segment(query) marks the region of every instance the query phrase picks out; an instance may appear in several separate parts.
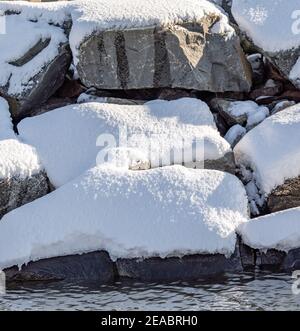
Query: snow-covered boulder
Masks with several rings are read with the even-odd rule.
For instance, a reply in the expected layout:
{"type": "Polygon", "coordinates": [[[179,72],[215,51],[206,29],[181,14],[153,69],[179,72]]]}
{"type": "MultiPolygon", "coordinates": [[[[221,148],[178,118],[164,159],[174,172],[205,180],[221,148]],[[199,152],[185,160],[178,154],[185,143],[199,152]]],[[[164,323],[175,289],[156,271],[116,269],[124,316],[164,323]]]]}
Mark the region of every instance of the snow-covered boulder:
{"type": "Polygon", "coordinates": [[[267,267],[265,266],[276,267],[286,270],[287,269],[299,269],[300,263],[300,207],[287,210],[257,218],[241,225],[239,227],[237,231],[241,237],[242,244],[249,246],[248,254],[241,254],[243,259],[251,260],[248,255],[255,254],[256,256],[256,266],[267,267]]]}
{"type": "Polygon", "coordinates": [[[215,92],[234,91],[249,91],[251,84],[251,71],[240,46],[240,41],[233,28],[229,25],[228,18],[220,8],[205,0],[114,0],[99,0],[79,1],[74,2],[72,11],[73,25],[70,36],[70,42],[79,76],[84,84],[88,87],[96,87],[100,89],[138,89],[168,87],[202,90],[215,92]]]}
{"type": "Polygon", "coordinates": [[[231,172],[236,171],[232,151],[228,142],[220,136],[215,124],[213,116],[206,104],[200,100],[189,98],[184,98],[174,101],[166,101],[158,100],[135,106],[98,103],[86,103],[64,107],[35,117],[24,119],[18,126],[20,137],[26,142],[36,147],[52,184],[58,187],[77,177],[94,165],[105,162],[109,149],[122,148],[131,148],[130,158],[135,166],[141,158],[145,161],[149,160],[151,168],[173,164],[184,164],[189,167],[203,167],[231,172]]]}
{"type": "Polygon", "coordinates": [[[234,175],[212,170],[187,169],[181,166],[166,167],[137,172],[125,169],[102,165],[94,168],[67,184],[47,195],[4,216],[0,224],[0,268],[5,268],[47,258],[104,250],[108,252],[113,260],[121,258],[182,256],[192,254],[223,254],[229,258],[235,251],[236,240],[235,229],[248,219],[248,208],[246,194],[242,184],[234,175]]]}
{"type": "Polygon", "coordinates": [[[35,107],[40,105],[48,99],[62,84],[66,73],[71,61],[71,53],[68,46],[68,39],[66,33],[66,25],[67,15],[54,4],[48,6],[23,2],[0,2],[0,8],[1,22],[4,22],[4,31],[0,31],[0,95],[4,96],[9,101],[13,117],[18,118],[22,117],[27,114],[35,107]]]}
{"type": "Polygon", "coordinates": [[[246,129],[240,125],[238,124],[236,124],[229,129],[224,137],[232,147],[233,148],[242,138],[246,133],[246,129]]]}
{"type": "Polygon", "coordinates": [[[18,141],[14,133],[7,102],[2,98],[0,96],[0,218],[6,213],[24,204],[32,201],[48,193],[49,188],[47,178],[39,159],[36,150],[32,147],[18,141]]]}
{"type": "Polygon", "coordinates": [[[211,104],[214,109],[217,110],[227,123],[230,127],[237,124],[244,126],[249,130],[264,120],[269,114],[269,109],[264,106],[260,106],[253,101],[235,101],[218,98],[212,100],[211,104]]]}
{"type": "Polygon", "coordinates": [[[299,4],[299,0],[279,0],[275,1],[265,0],[233,0],[232,9],[232,13],[241,31],[247,35],[258,51],[263,53],[280,71],[298,87],[300,88],[300,25],[299,4]]]}
{"type": "MultiPolygon", "coordinates": [[[[234,152],[237,164],[246,169],[251,169],[253,172],[253,177],[248,180],[252,182],[252,189],[256,186],[258,190],[256,193],[262,196],[262,201],[266,200],[270,211],[274,212],[280,210],[300,206],[300,151],[299,147],[300,135],[300,104],[288,108],[270,117],[244,136],[234,149],[234,152]]],[[[258,200],[255,196],[255,189],[249,190],[253,193],[251,199],[258,200]]],[[[245,170],[245,174],[249,173],[245,170]]]]}

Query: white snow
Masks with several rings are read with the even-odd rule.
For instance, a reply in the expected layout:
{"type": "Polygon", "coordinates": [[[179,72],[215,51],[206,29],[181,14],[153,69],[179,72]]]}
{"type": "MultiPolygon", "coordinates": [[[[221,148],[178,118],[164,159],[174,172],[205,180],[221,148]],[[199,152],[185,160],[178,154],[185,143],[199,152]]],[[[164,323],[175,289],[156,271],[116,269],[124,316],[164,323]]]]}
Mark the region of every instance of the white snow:
{"type": "Polygon", "coordinates": [[[8,139],[12,138],[13,140],[15,137],[15,133],[14,133],[12,121],[11,116],[9,111],[9,107],[8,103],[4,98],[0,97],[0,140],[8,139]]]}
{"type": "Polygon", "coordinates": [[[296,87],[300,88],[300,57],[293,67],[289,75],[289,77],[293,82],[296,86],[296,87]]]}
{"type": "Polygon", "coordinates": [[[287,252],[292,249],[299,248],[300,244],[300,208],[294,208],[257,218],[241,225],[238,229],[238,233],[242,236],[243,242],[252,248],[264,250],[271,249],[275,249],[287,252]]]}
{"type": "Polygon", "coordinates": [[[268,118],[254,129],[247,133],[234,149],[235,156],[237,163],[246,167],[251,167],[254,172],[254,179],[263,194],[267,195],[276,187],[284,183],[286,179],[294,178],[300,176],[300,152],[299,148],[300,134],[300,104],[288,108],[268,118]]]}
{"type": "Polygon", "coordinates": [[[124,169],[104,166],[98,166],[88,171],[78,178],[48,195],[7,214],[0,223],[0,269],[45,258],[88,252],[103,249],[107,251],[114,260],[120,257],[126,258],[158,256],[162,257],[201,253],[221,253],[229,256],[234,252],[236,239],[235,230],[242,223],[247,221],[247,200],[243,186],[239,180],[232,175],[218,171],[189,169],[181,166],[166,167],[137,172],[124,169]]]}
{"type": "Polygon", "coordinates": [[[20,14],[18,16],[27,21],[36,21],[58,25],[62,26],[65,21],[70,18],[70,1],[64,1],[45,3],[31,3],[27,1],[0,1],[0,12],[4,13],[7,11],[16,13],[20,14]]]}
{"type": "Polygon", "coordinates": [[[246,32],[247,34],[257,46],[269,52],[273,52],[295,48],[300,46],[300,32],[296,26],[300,27],[299,20],[300,16],[295,16],[300,9],[299,6],[299,0],[278,0],[274,1],[270,0],[233,0],[232,7],[232,13],[241,30],[246,32]],[[292,15],[295,15],[294,19],[292,15]]]}
{"type": "Polygon", "coordinates": [[[234,145],[239,138],[243,137],[246,133],[246,129],[240,125],[239,124],[235,124],[237,125],[232,126],[228,131],[225,136],[224,139],[228,141],[228,142],[231,146],[234,145]]]}
{"type": "Polygon", "coordinates": [[[134,106],[98,103],[88,103],[68,106],[34,117],[24,119],[18,126],[21,139],[25,142],[36,147],[50,179],[53,185],[58,187],[75,178],[91,167],[104,161],[109,148],[122,147],[129,147],[137,149],[144,154],[146,158],[150,160],[152,168],[162,165],[179,164],[183,162],[183,151],[185,164],[195,161],[200,163],[206,160],[213,160],[221,158],[231,150],[230,146],[226,140],[222,138],[217,130],[213,116],[206,104],[200,100],[189,98],[184,98],[174,101],[164,101],[160,100],[149,102],[142,106],[134,106]]]}
{"type": "Polygon", "coordinates": [[[230,104],[230,106],[228,109],[228,113],[236,117],[244,115],[248,116],[247,117],[247,122],[246,127],[249,128],[260,123],[261,122],[268,116],[269,116],[269,110],[268,108],[264,106],[260,106],[256,103],[253,101],[235,101],[230,104]]]}
{"type": "MultiPolygon", "coordinates": [[[[295,49],[300,47],[300,11],[299,0],[278,0],[274,1],[268,0],[233,0],[232,9],[232,13],[240,28],[243,31],[249,36],[258,47],[268,52],[275,52],[295,49]]],[[[300,57],[289,74],[289,78],[294,82],[294,84],[300,87],[300,57]]]]}
{"type": "Polygon", "coordinates": [[[73,2],[73,6],[71,13],[73,21],[73,25],[70,36],[70,42],[76,65],[77,59],[77,49],[85,38],[96,31],[102,31],[114,29],[130,29],[143,27],[160,26],[165,26],[171,24],[179,24],[183,22],[200,22],[206,14],[212,14],[221,18],[217,24],[212,27],[212,33],[222,33],[229,38],[234,34],[234,29],[229,25],[227,17],[220,8],[205,0],[187,0],[183,1],[179,0],[114,0],[79,0],[73,2]]]}
{"type": "MultiPolygon", "coordinates": [[[[231,38],[235,33],[222,9],[210,2],[205,0],[125,0],[78,0],[67,2],[68,1],[33,4],[23,1],[10,1],[0,2],[0,12],[13,11],[20,13],[19,15],[8,15],[5,17],[8,34],[0,35],[0,37],[10,41],[17,40],[13,45],[17,50],[8,48],[9,52],[5,51],[3,56],[6,58],[12,54],[19,53],[24,50],[24,41],[29,40],[31,44],[38,34],[42,39],[51,34],[53,40],[51,40],[51,52],[40,56],[45,61],[52,57],[58,42],[64,42],[63,34],[59,34],[59,28],[55,26],[49,26],[49,23],[62,26],[63,22],[71,18],[73,22],[69,38],[75,65],[79,62],[77,58],[78,48],[85,38],[96,31],[101,31],[115,29],[129,29],[145,27],[162,26],[166,26],[170,24],[179,24],[183,22],[200,22],[205,15],[211,15],[218,16],[219,20],[212,27],[210,33],[218,33],[222,34],[227,38],[231,38]],[[37,29],[33,36],[31,35],[33,28],[37,29]],[[31,22],[38,21],[38,23],[31,22]]],[[[10,46],[6,40],[2,47],[1,39],[0,39],[1,50],[5,49],[10,46]]],[[[30,69],[40,68],[40,61],[37,65],[31,65],[30,69]]],[[[7,79],[7,74],[2,79],[7,79]]],[[[2,66],[6,62],[4,58],[2,66]]]]}
{"type": "Polygon", "coordinates": [[[30,176],[37,173],[43,169],[41,165],[35,149],[28,145],[22,143],[18,141],[13,130],[13,126],[11,120],[8,104],[4,99],[0,97],[0,179],[6,179],[17,176],[23,178],[30,176]]]}
{"type": "MultiPolygon", "coordinates": [[[[33,83],[32,78],[41,71],[44,65],[52,61],[58,55],[59,45],[68,41],[63,29],[56,26],[50,25],[43,19],[36,22],[26,20],[27,15],[7,15],[5,18],[6,33],[0,35],[0,46],[1,50],[0,55],[0,85],[5,87],[8,83],[8,93],[11,95],[19,95],[30,89],[33,83]],[[51,39],[49,45],[45,48],[30,61],[21,66],[12,63],[23,56],[34,46],[40,41],[43,41],[51,39]]],[[[26,7],[29,13],[32,7],[26,7]]],[[[0,5],[0,11],[3,6],[0,5]]],[[[37,15],[38,19],[41,17],[37,15]]]]}

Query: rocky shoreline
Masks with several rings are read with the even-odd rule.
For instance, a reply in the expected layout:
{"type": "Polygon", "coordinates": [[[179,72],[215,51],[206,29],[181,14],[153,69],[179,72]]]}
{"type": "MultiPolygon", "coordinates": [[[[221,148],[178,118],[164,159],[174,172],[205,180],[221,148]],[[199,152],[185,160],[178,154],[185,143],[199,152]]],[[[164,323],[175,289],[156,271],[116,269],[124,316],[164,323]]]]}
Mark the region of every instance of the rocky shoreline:
{"type": "Polygon", "coordinates": [[[112,282],[122,277],[151,282],[162,281],[191,280],[227,272],[239,272],[255,268],[289,272],[300,268],[300,165],[300,96],[299,83],[300,39],[296,34],[274,37],[276,15],[281,12],[284,18],[297,2],[292,0],[283,12],[283,1],[278,1],[269,17],[267,1],[200,1],[190,0],[186,3],[168,0],[168,10],[157,0],[108,4],[107,0],[86,2],[78,0],[69,3],[35,4],[0,2],[0,12],[6,23],[6,32],[0,40],[0,140],[0,264],[9,282],[75,280],[95,280],[101,283],[112,282]],[[121,170],[98,162],[100,147],[105,145],[98,135],[109,135],[121,141],[120,127],[125,126],[129,137],[126,147],[114,145],[105,152],[121,165],[121,170]],[[201,141],[204,150],[202,154],[194,146],[196,141],[201,141]],[[194,140],[192,147],[182,146],[183,141],[194,140]],[[148,150],[149,145],[154,146],[154,158],[148,150]],[[164,157],[172,150],[172,162],[164,157]],[[16,45],[15,49],[9,47],[12,39],[16,45]],[[179,155],[189,155],[183,162],[179,155]]]}

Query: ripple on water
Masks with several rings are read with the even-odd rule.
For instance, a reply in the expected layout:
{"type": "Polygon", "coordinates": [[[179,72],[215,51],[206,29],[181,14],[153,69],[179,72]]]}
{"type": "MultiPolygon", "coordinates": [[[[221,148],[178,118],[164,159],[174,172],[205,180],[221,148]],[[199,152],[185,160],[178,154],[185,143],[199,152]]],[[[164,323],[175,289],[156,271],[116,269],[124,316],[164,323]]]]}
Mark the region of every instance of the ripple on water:
{"type": "Polygon", "coordinates": [[[0,310],[181,310],[272,310],[300,310],[300,295],[294,295],[291,290],[292,282],[291,275],[287,274],[242,273],[244,274],[227,274],[220,278],[201,280],[194,282],[182,282],[159,284],[132,282],[128,281],[118,282],[113,285],[99,285],[95,283],[68,283],[64,282],[43,284],[42,283],[10,286],[5,296],[0,297],[0,310]]]}

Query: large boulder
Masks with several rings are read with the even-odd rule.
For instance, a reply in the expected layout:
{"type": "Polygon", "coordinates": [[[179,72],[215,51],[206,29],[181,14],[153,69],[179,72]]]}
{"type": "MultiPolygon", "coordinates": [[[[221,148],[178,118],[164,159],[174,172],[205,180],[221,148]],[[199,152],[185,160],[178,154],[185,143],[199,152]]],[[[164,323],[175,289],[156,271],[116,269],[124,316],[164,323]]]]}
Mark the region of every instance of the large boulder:
{"type": "MultiPolygon", "coordinates": [[[[104,250],[108,252],[112,260],[133,258],[170,257],[180,257],[186,255],[223,255],[218,258],[205,258],[198,260],[204,265],[220,262],[219,270],[223,270],[227,259],[235,253],[236,237],[235,231],[240,224],[248,221],[248,207],[245,190],[242,184],[235,176],[217,171],[188,169],[181,166],[166,167],[142,171],[135,171],[101,165],[92,169],[81,176],[51,193],[4,216],[0,224],[0,268],[3,269],[49,258],[104,250]]],[[[213,265],[206,268],[210,270],[217,270],[217,266],[213,265]]]]}
{"type": "Polygon", "coordinates": [[[264,269],[270,269],[284,271],[298,270],[300,266],[300,207],[287,210],[271,214],[257,218],[247,223],[241,225],[237,230],[240,236],[240,252],[242,263],[245,268],[250,268],[258,267],[264,269]]]}
{"type": "Polygon", "coordinates": [[[292,81],[296,86],[300,88],[300,39],[299,16],[299,0],[291,0],[287,1],[283,0],[274,1],[264,0],[233,0],[232,7],[232,14],[240,29],[242,34],[246,35],[248,45],[254,50],[264,54],[279,70],[284,76],[292,81]]]}
{"type": "Polygon", "coordinates": [[[207,1],[189,0],[180,2],[171,0],[162,1],[158,0],[122,1],[112,1],[91,1],[83,6],[79,4],[77,10],[73,12],[73,25],[70,38],[77,69],[82,82],[88,87],[95,87],[101,89],[135,89],[169,87],[210,91],[214,92],[235,91],[249,91],[251,84],[251,70],[240,46],[240,41],[233,28],[229,25],[228,18],[220,8],[207,1]]]}
{"type": "Polygon", "coordinates": [[[0,34],[0,95],[4,96],[9,102],[11,107],[10,109],[14,118],[18,119],[30,114],[31,110],[45,102],[62,84],[71,61],[71,53],[68,44],[67,31],[67,21],[62,20],[61,13],[46,7],[30,7],[25,2],[20,5],[16,3],[10,4],[4,3],[0,5],[0,11],[5,13],[1,20],[5,22],[5,29],[4,33],[0,34]]]}
{"type": "MultiPolygon", "coordinates": [[[[233,173],[235,172],[235,164],[232,151],[228,142],[220,136],[215,124],[214,118],[207,105],[200,100],[189,98],[185,98],[171,101],[156,100],[140,105],[123,105],[93,102],[74,105],[51,111],[42,115],[25,119],[19,123],[18,130],[22,139],[36,148],[44,163],[48,175],[54,187],[59,187],[80,175],[91,167],[102,162],[106,159],[109,150],[119,148],[135,150],[141,159],[148,160],[151,168],[176,164],[183,164],[189,167],[205,168],[221,170],[233,173]]],[[[130,168],[135,168],[135,164],[130,164],[130,168]]]]}
{"type": "Polygon", "coordinates": [[[38,156],[36,150],[32,147],[17,140],[13,130],[7,103],[5,100],[0,97],[0,218],[8,212],[18,207],[34,200],[48,193],[49,189],[48,180],[45,171],[41,164],[38,156]]]}
{"type": "Polygon", "coordinates": [[[247,133],[234,149],[235,156],[237,164],[241,167],[246,178],[248,190],[249,199],[257,202],[261,201],[262,206],[265,202],[270,212],[271,212],[300,206],[300,187],[299,183],[300,169],[300,155],[299,151],[300,131],[300,104],[285,109],[268,118],[254,129],[247,133]],[[251,171],[251,176],[248,175],[251,171]]]}
{"type": "Polygon", "coordinates": [[[42,281],[58,281],[62,280],[73,281],[97,281],[98,284],[108,283],[114,280],[115,276],[114,265],[107,252],[101,251],[77,255],[73,255],[44,259],[26,264],[20,268],[16,266],[4,270],[7,282],[42,281]]]}
{"type": "Polygon", "coordinates": [[[129,278],[136,280],[153,282],[164,281],[188,281],[202,279],[200,278],[214,276],[228,272],[234,272],[241,271],[242,267],[240,259],[236,256],[226,257],[222,254],[203,254],[201,255],[190,255],[179,257],[159,258],[159,257],[144,259],[117,259],[116,264],[119,276],[129,278]]]}

